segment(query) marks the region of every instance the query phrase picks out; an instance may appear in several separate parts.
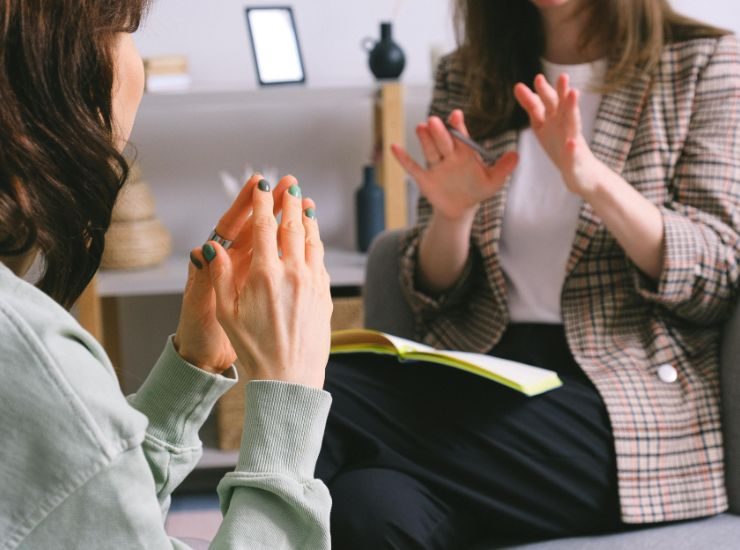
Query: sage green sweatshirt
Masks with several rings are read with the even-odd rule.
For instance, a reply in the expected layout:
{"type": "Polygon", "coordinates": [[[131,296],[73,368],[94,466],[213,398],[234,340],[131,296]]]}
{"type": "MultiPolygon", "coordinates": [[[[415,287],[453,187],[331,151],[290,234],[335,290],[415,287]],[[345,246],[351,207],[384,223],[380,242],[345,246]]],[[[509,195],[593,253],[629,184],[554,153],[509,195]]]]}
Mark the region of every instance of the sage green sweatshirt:
{"type": "MultiPolygon", "coordinates": [[[[0,263],[0,549],[141,549],[187,548],[182,542],[168,538],[163,527],[171,493],[195,466],[203,451],[198,432],[217,399],[234,384],[237,375],[233,368],[223,376],[211,375],[185,362],[174,350],[170,340],[139,392],[127,398],[122,395],[113,369],[102,348],[62,307],[0,263]]],[[[243,438],[237,468],[223,478],[218,487],[224,521],[211,548],[265,549],[282,548],[329,549],[330,496],[324,484],[312,477],[331,400],[327,392],[291,384],[265,381],[248,383],[243,438]]]]}

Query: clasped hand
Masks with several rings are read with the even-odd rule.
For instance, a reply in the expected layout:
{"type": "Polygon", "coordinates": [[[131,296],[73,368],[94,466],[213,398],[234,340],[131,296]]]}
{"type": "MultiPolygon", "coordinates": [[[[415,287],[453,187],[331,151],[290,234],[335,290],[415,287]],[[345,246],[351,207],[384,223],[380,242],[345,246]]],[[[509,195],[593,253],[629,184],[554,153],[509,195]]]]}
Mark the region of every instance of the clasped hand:
{"type": "Polygon", "coordinates": [[[214,241],[192,251],[190,269],[175,344],[181,356],[189,362],[212,372],[222,372],[238,358],[250,380],[277,380],[322,388],[330,344],[330,321],[332,310],[329,277],[324,265],[324,249],[315,217],[313,200],[301,198],[297,181],[291,176],[284,177],[273,192],[259,175],[249,180],[220,224],[226,220],[233,245],[227,250],[214,241]],[[279,225],[275,215],[281,211],[282,218],[279,225]]]}

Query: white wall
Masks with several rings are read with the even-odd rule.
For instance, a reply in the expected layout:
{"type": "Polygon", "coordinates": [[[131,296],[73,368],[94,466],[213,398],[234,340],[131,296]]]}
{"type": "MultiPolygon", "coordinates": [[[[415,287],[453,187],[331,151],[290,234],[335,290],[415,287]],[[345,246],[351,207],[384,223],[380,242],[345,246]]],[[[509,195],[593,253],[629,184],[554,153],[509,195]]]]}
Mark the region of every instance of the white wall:
{"type": "MultiPolygon", "coordinates": [[[[454,43],[451,21],[451,0],[295,0],[282,3],[293,7],[305,62],[309,87],[370,84],[372,78],[366,66],[367,56],[359,44],[365,36],[377,37],[379,21],[390,19],[394,21],[394,36],[407,53],[407,67],[403,77],[406,82],[414,84],[428,83],[431,69],[430,48],[452,49],[454,43]]],[[[136,40],[143,55],[184,54],[188,56],[196,88],[253,88],[257,86],[244,12],[244,7],[271,4],[241,0],[157,0],[144,28],[137,34],[136,40]]],[[[740,8],[737,0],[673,0],[674,6],[682,12],[740,33],[740,8]]]]}
{"type": "Polygon", "coordinates": [[[392,19],[394,23],[394,37],[406,52],[407,66],[402,79],[409,83],[427,83],[431,77],[430,48],[437,45],[449,49],[454,44],[448,0],[293,0],[289,2],[251,2],[247,0],[157,0],[145,26],[137,35],[137,43],[143,55],[184,54],[188,56],[197,88],[252,88],[257,86],[244,9],[249,6],[290,5],[293,9],[309,86],[369,85],[372,78],[367,67],[367,55],[360,45],[364,37],[378,37],[380,21],[392,19]]]}
{"type": "Polygon", "coordinates": [[[737,0],[671,0],[674,7],[679,11],[685,14],[696,18],[728,29],[740,34],[740,5],[737,0]]]}

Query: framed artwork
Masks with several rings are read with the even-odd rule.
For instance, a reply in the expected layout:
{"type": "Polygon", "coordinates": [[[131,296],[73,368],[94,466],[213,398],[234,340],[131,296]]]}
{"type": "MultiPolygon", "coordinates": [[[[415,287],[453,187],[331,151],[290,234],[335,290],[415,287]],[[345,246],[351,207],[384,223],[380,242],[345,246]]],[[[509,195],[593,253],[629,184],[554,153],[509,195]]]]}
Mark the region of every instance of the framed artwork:
{"type": "Polygon", "coordinates": [[[263,86],[296,83],[305,83],[306,79],[303,61],[292,10],[290,7],[248,7],[246,11],[247,23],[254,56],[256,70],[259,83],[263,86]]]}

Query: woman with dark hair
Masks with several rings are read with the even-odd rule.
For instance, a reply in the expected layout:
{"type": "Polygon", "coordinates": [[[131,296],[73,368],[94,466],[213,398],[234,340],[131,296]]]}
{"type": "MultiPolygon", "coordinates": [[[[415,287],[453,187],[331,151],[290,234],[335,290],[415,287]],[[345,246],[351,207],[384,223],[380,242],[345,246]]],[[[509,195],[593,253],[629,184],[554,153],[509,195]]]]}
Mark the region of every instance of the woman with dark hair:
{"type": "Polygon", "coordinates": [[[234,361],[238,357],[249,378],[243,443],[237,467],[218,485],[224,521],[212,546],[219,548],[329,548],[328,522],[330,497],[313,472],[331,399],[322,388],[329,346],[330,293],[313,201],[302,198],[295,178],[285,176],[273,191],[259,175],[252,177],[205,246],[194,250],[179,325],[141,389],[127,399],[121,394],[113,369],[102,348],[67,312],[98,269],[113,205],[129,170],[121,152],[128,139],[143,92],[143,66],[131,37],[146,9],[146,0],[4,0],[0,5],[0,470],[0,548],[184,548],[184,543],[168,539],[163,523],[172,491],[194,467],[202,453],[198,432],[217,399],[235,383],[234,361]],[[37,288],[21,278],[38,256],[45,267],[37,288]],[[279,228],[274,212],[283,214],[279,228]]]}
{"type": "Polygon", "coordinates": [[[479,538],[517,539],[571,536],[713,515],[726,509],[718,372],[720,328],[736,302],[740,269],[740,50],[735,36],[675,14],[666,0],[458,0],[461,46],[440,63],[429,120],[416,128],[427,166],[420,166],[399,146],[393,152],[421,189],[418,224],[405,236],[401,252],[402,285],[416,317],[419,338],[435,347],[491,354],[557,370],[565,386],[531,399],[468,374],[430,365],[412,366],[372,357],[330,362],[326,386],[335,398],[317,471],[333,496],[332,533],[335,548],[462,548],[479,538]],[[450,127],[481,142],[496,162],[490,165],[449,131],[450,127]]]}

